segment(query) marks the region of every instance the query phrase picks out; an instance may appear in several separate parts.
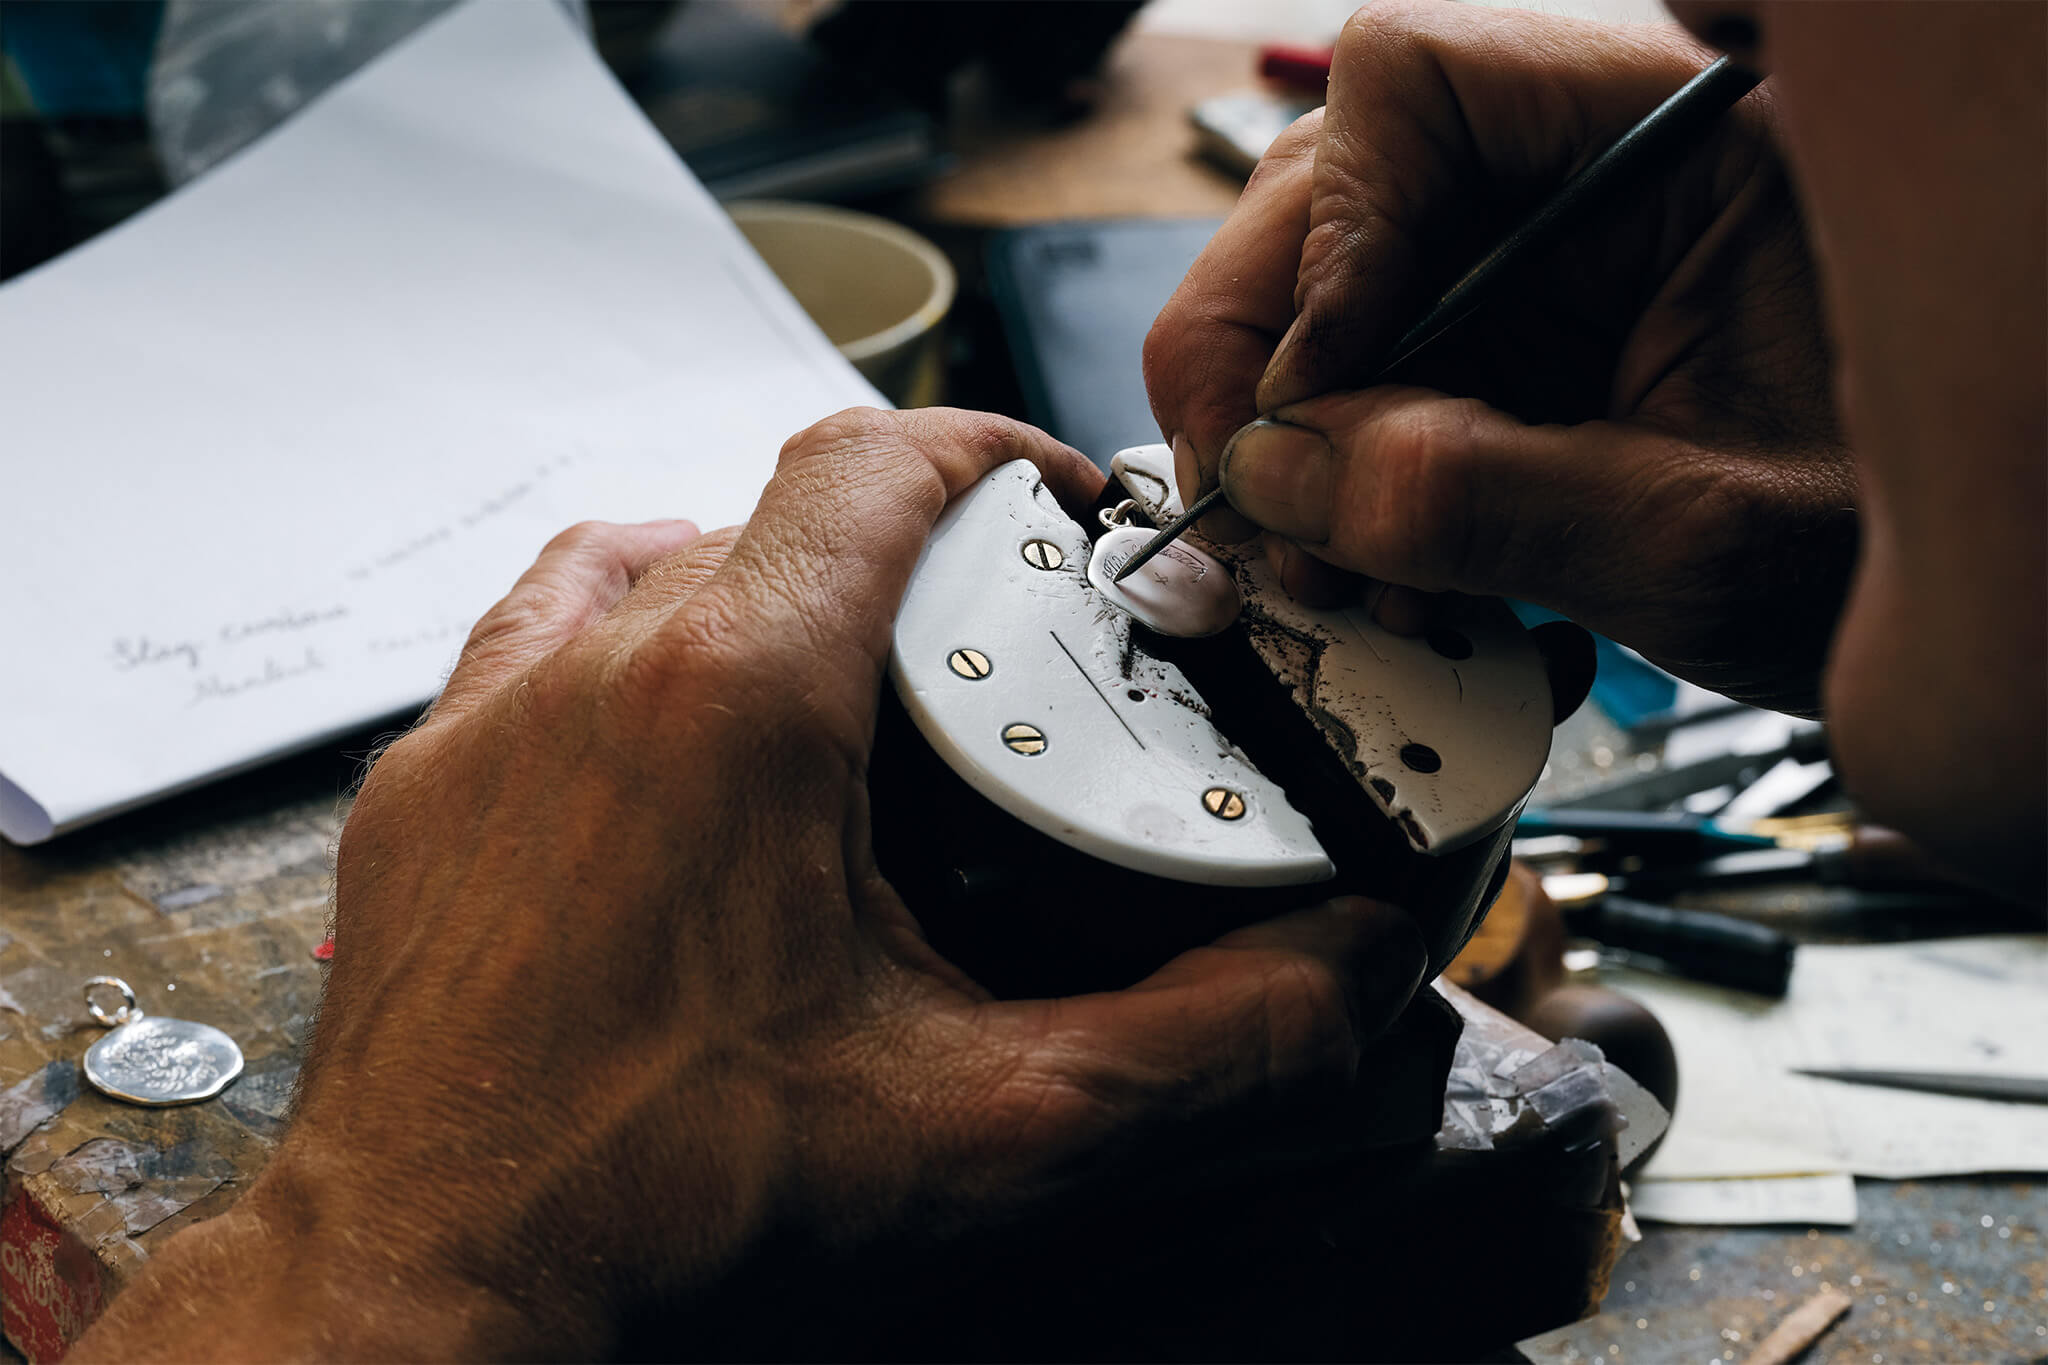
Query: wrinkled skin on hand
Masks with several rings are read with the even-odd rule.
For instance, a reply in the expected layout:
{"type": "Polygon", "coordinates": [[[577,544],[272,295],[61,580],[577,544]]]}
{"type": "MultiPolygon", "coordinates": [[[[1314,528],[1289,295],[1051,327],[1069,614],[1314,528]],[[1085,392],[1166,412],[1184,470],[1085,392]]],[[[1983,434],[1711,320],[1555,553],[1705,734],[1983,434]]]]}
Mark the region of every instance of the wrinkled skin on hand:
{"type": "Polygon", "coordinates": [[[623,1323],[658,1310],[682,1334],[735,1281],[761,1282],[906,1240],[929,1246],[1035,1207],[1156,1175],[1215,1139],[1319,1114],[1350,1086],[1360,1046],[1404,1005],[1424,970],[1422,938],[1404,913],[1348,898],[1234,933],[1119,993],[997,1003],[936,956],[872,860],[864,779],[895,610],[929,529],[947,500],[1000,462],[1025,456],[1077,505],[1101,482],[1082,457],[1030,428],[981,414],[841,413],[793,439],[747,527],[700,537],[688,523],[577,527],[558,538],[476,629],[432,714],[377,759],[339,841],[334,962],[291,1131],[261,1181],[231,1212],[177,1237],[80,1350],[174,1355],[197,1339],[163,1328],[165,1307],[236,1295],[241,1314],[207,1322],[205,1355],[593,1355],[617,1348],[623,1323]]]}
{"type": "Polygon", "coordinates": [[[1306,117],[1269,152],[1235,211],[1154,325],[1144,355],[1155,416],[1178,451],[1182,486],[1224,484],[1232,506],[1204,529],[1234,539],[1263,528],[1282,578],[1298,592],[1327,597],[1331,566],[1413,589],[1503,594],[1538,602],[1630,645],[1677,674],[1754,704],[1817,714],[1819,674],[1855,556],[1857,483],[1835,419],[1815,272],[1778,148],[1768,92],[1752,94],[1682,163],[1608,201],[1506,292],[1402,368],[1399,382],[1361,388],[1435,296],[1581,165],[1685,82],[1716,55],[1672,32],[1449,4],[1382,4],[1359,11],[1336,47],[1327,111],[1306,117]]]}

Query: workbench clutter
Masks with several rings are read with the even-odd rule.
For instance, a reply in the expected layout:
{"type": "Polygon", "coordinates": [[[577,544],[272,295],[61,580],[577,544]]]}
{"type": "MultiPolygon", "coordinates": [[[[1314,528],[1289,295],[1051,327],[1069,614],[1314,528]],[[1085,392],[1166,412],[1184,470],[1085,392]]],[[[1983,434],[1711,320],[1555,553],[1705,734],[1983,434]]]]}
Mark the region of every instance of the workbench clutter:
{"type": "Polygon", "coordinates": [[[1675,706],[1654,714],[1617,704],[1626,726],[1600,715],[1567,725],[1547,776],[1518,824],[1516,876],[1450,977],[1543,1032],[1588,1037],[1672,1106],[1669,1130],[1628,1179],[1630,1213],[1652,1231],[1616,1265],[1615,1288],[1597,1317],[1520,1343],[1529,1359],[1562,1364],[1633,1350],[1656,1359],[1682,1341],[1711,1341],[1725,1359],[1792,1359],[1818,1339],[1837,1354],[1879,1345],[1889,1360],[1970,1358],[2048,1322],[2036,1287],[2010,1274],[2019,1240],[2032,1239],[2048,1148],[2048,1076],[2037,1041],[2048,1034],[2048,943],[2034,911],[1956,880],[1903,838],[1860,819],[1836,783],[1820,727],[1731,705],[1681,684],[1675,706]],[[1970,1346],[1888,1347],[1904,1323],[1952,1305],[1971,1323],[1970,1346]],[[1733,1262],[1720,1229],[1749,1229],[1740,1245],[1784,1249],[1733,1262]]]}
{"type": "Polygon", "coordinates": [[[1486,928],[1496,941],[1453,967],[1453,977],[1520,1018],[1541,1015],[1544,997],[1595,981],[1649,1013],[1640,1038],[1591,1033],[1632,1061],[1638,1078],[1672,1072],[1671,1088],[1651,1084],[1676,1109],[1672,1131],[1634,1185],[1637,1216],[1668,1221],[1854,1221],[1853,1174],[1889,1178],[2042,1168],[2048,1161],[2048,1108],[2018,1102],[2048,1093],[2048,1078],[2027,1042],[2048,1026],[2048,942],[2035,935],[1989,932],[2027,927],[2030,910],[1956,881],[1900,836],[1871,827],[1842,805],[1819,727],[1715,703],[1693,690],[1681,714],[1635,720],[1652,767],[1589,783],[1522,813],[1514,846],[1519,872],[1486,928]],[[1959,1105],[1915,1101],[1912,1090],[1970,1100],[1959,1105]]]}

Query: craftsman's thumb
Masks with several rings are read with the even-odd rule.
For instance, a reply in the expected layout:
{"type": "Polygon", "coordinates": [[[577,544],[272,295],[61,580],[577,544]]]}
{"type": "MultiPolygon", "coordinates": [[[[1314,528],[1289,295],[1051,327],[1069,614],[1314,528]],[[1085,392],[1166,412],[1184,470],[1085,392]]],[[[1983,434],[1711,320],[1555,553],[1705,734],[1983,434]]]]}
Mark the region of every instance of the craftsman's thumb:
{"type": "Polygon", "coordinates": [[[1348,1092],[1362,1048],[1398,1015],[1425,977],[1428,953],[1413,919],[1397,907],[1346,897],[1242,929],[1183,954],[1128,990],[1061,1002],[1061,1015],[1070,1030],[1065,1056],[1078,1093],[1124,1096],[1127,1120],[1235,1120],[1299,1100],[1313,1105],[1348,1092]]]}
{"type": "Polygon", "coordinates": [[[1427,978],[1428,949],[1416,920],[1401,908],[1355,896],[1342,896],[1316,906],[1245,927],[1218,939],[1209,951],[1218,958],[1217,977],[1251,974],[1259,978],[1256,1007],[1270,1018],[1300,1004],[1312,1015],[1317,1005],[1341,1003],[1344,1023],[1333,1031],[1346,1035],[1352,1048],[1368,1044],[1392,1023],[1427,978]]]}

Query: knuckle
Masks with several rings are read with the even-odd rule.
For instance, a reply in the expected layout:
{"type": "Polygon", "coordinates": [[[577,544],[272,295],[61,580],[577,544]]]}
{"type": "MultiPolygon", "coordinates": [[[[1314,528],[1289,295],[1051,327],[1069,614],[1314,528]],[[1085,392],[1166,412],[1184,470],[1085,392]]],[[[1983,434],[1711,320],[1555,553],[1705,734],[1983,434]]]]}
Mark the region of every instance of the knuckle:
{"type": "Polygon", "coordinates": [[[1032,459],[1044,437],[1033,428],[994,413],[948,409],[928,409],[905,415],[907,439],[895,445],[896,466],[884,472],[890,487],[900,489],[906,505],[926,521],[935,517],[948,498],[948,471],[956,477],[1018,459],[1032,459]]]}
{"type": "Polygon", "coordinates": [[[1377,546],[1385,562],[1368,567],[1368,572],[1426,590],[1450,589],[1465,581],[1471,561],[1472,520],[1478,473],[1473,455],[1473,428],[1480,419],[1477,403],[1451,400],[1413,407],[1384,418],[1373,450],[1376,491],[1362,536],[1364,545],[1377,546]]]}
{"type": "MultiPolygon", "coordinates": [[[[944,500],[944,481],[936,462],[941,450],[977,449],[1015,440],[1011,424],[992,415],[933,410],[903,413],[856,407],[827,417],[785,446],[774,480],[777,490],[807,507],[836,509],[862,490],[878,488],[911,506],[935,497],[940,505],[944,500]]],[[[778,523],[779,533],[794,535],[802,528],[795,522],[778,523]]]]}
{"type": "Polygon", "coordinates": [[[545,635],[554,629],[573,609],[560,590],[545,580],[524,581],[485,612],[472,627],[460,652],[451,682],[480,657],[510,644],[545,635]]]}
{"type": "Polygon", "coordinates": [[[463,651],[464,660],[499,637],[522,634],[536,626],[547,614],[547,595],[545,590],[529,585],[520,585],[488,609],[472,628],[463,651]]]}
{"type": "Polygon", "coordinates": [[[656,599],[671,603],[684,602],[705,584],[730,555],[740,533],[740,527],[729,526],[705,533],[644,571],[636,582],[634,590],[641,600],[656,599]]]}
{"type": "Polygon", "coordinates": [[[605,662],[606,684],[611,710],[635,726],[682,718],[709,709],[730,724],[738,719],[737,710],[717,700],[726,696],[744,698],[746,721],[758,728],[775,726],[779,690],[769,685],[773,671],[747,627],[760,608],[758,600],[752,612],[743,612],[732,594],[709,587],[697,593],[672,614],[655,637],[632,648],[620,650],[605,662]]]}
{"type": "Polygon", "coordinates": [[[595,520],[584,520],[570,526],[555,535],[544,548],[543,555],[551,553],[584,553],[595,547],[607,544],[619,528],[613,524],[595,520]]]}
{"type": "Polygon", "coordinates": [[[586,649],[570,649],[545,658],[520,674],[507,690],[506,704],[511,710],[511,718],[521,732],[538,737],[573,735],[587,722],[592,690],[588,684],[586,649]]]}
{"type": "Polygon", "coordinates": [[[1156,403],[1178,392],[1183,352],[1182,344],[1189,331],[1190,320],[1184,299],[1185,284],[1164,307],[1147,333],[1141,349],[1141,372],[1147,389],[1156,403]]]}
{"type": "Polygon", "coordinates": [[[987,457],[1022,457],[1030,447],[1025,435],[1031,430],[1012,419],[991,412],[954,409],[926,409],[902,415],[904,423],[913,426],[923,445],[958,448],[987,457]]]}
{"type": "Polygon", "coordinates": [[[778,461],[784,465],[811,459],[847,448],[862,449],[900,433],[902,418],[900,414],[871,407],[854,407],[829,415],[793,436],[782,447],[778,461]]]}
{"type": "Polygon", "coordinates": [[[667,647],[666,642],[660,645],[620,650],[605,662],[605,689],[611,702],[606,712],[628,729],[637,729],[644,717],[663,715],[690,691],[702,666],[694,651],[667,647]]]}
{"type": "Polygon", "coordinates": [[[1433,16],[1436,6],[1428,0],[1385,0],[1380,3],[1365,6],[1355,11],[1341,28],[1336,48],[1337,60],[1352,60],[1416,43],[1433,16]]]}
{"type": "Polygon", "coordinates": [[[1440,202],[1446,156],[1457,144],[1465,120],[1444,76],[1443,7],[1433,4],[1373,5],[1354,14],[1344,28],[1332,59],[1333,81],[1344,80],[1336,118],[1326,125],[1315,164],[1318,209],[1305,249],[1305,261],[1356,259],[1363,248],[1418,247],[1399,229],[1429,216],[1430,206],[1440,202]]]}
{"type": "Polygon", "coordinates": [[[1250,195],[1263,192],[1275,178],[1300,169],[1314,158],[1324,128],[1325,108],[1319,107],[1298,117],[1268,146],[1248,178],[1244,193],[1250,195]]]}
{"type": "Polygon", "coordinates": [[[719,671],[729,659],[743,652],[738,644],[745,624],[729,595],[706,586],[671,613],[654,638],[620,656],[613,680],[633,700],[658,701],[684,681],[684,675],[719,671]]]}
{"type": "MultiPolygon", "coordinates": [[[[931,520],[947,500],[949,479],[1014,459],[1032,457],[1037,450],[1032,429],[998,414],[934,408],[904,412],[852,409],[824,420],[798,454],[785,460],[776,477],[781,489],[803,503],[837,511],[857,497],[878,515],[900,511],[931,520]]],[[[829,528],[816,531],[820,543],[807,548],[820,552],[836,541],[829,528]]],[[[795,535],[801,529],[794,521],[781,525],[778,534],[795,535]]]]}
{"type": "Polygon", "coordinates": [[[1272,1084],[1281,1088],[1348,1078],[1356,1062],[1358,1046],[1347,994],[1334,969],[1312,958],[1290,956],[1274,960],[1263,977],[1261,1030],[1268,1050],[1267,1070],[1272,1084]]]}

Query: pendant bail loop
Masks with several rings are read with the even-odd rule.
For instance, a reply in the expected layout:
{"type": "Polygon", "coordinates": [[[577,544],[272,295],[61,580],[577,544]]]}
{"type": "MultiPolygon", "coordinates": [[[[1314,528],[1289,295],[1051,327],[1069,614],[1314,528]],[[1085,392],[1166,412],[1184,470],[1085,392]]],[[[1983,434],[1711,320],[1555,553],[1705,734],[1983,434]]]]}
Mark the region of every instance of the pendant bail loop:
{"type": "Polygon", "coordinates": [[[112,976],[94,976],[85,983],[84,994],[88,1011],[94,1020],[103,1027],[114,1028],[144,1017],[133,990],[125,980],[112,976]],[[110,1015],[94,997],[94,991],[101,988],[109,988],[120,991],[124,1004],[110,1015]]]}
{"type": "Polygon", "coordinates": [[[1138,504],[1136,498],[1125,498],[1112,508],[1104,508],[1097,514],[1101,524],[1107,529],[1116,529],[1127,524],[1131,514],[1138,504]]]}

